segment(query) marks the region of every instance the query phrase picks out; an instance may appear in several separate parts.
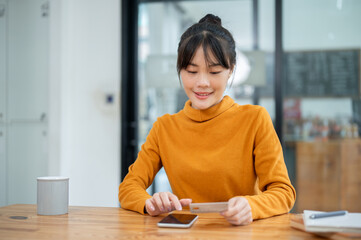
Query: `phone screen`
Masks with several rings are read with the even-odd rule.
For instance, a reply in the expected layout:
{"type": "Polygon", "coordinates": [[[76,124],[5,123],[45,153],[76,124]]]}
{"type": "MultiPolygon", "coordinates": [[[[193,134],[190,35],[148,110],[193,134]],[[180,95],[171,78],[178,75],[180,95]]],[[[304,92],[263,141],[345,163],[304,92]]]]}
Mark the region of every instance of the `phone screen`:
{"type": "Polygon", "coordinates": [[[185,228],[186,227],[190,227],[195,221],[198,217],[197,215],[193,214],[170,214],[164,218],[159,222],[158,221],[158,226],[163,227],[181,227],[185,228]]]}

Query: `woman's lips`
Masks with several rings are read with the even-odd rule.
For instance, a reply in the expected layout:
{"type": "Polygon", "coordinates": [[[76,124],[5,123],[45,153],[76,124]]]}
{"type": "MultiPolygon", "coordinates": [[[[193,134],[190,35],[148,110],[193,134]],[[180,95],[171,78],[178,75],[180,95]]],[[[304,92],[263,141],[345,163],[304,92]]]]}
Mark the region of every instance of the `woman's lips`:
{"type": "Polygon", "coordinates": [[[212,93],[213,92],[194,92],[196,97],[199,99],[203,99],[201,100],[206,99],[212,94],[212,93]]]}

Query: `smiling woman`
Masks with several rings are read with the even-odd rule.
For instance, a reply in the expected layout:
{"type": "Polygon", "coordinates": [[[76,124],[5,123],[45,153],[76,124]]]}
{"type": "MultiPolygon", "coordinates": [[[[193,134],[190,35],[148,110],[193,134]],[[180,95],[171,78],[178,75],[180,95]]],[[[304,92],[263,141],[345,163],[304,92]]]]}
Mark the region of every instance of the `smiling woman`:
{"type": "Polygon", "coordinates": [[[289,179],[283,157],[282,148],[268,113],[262,106],[239,105],[229,96],[223,96],[228,80],[235,65],[235,45],[232,35],[222,27],[220,18],[208,13],[204,18],[187,29],[181,38],[178,49],[178,61],[177,68],[184,86],[184,90],[189,99],[182,110],[173,115],[165,114],[155,122],[135,162],[129,168],[129,172],[119,187],[119,200],[123,208],[154,216],[175,210],[180,210],[192,202],[228,202],[228,209],[219,213],[232,225],[248,225],[255,219],[260,219],[288,212],[293,206],[295,199],[295,191],[289,179]],[[157,192],[150,196],[146,191],[162,166],[167,173],[173,193],[167,192],[157,192]]]}

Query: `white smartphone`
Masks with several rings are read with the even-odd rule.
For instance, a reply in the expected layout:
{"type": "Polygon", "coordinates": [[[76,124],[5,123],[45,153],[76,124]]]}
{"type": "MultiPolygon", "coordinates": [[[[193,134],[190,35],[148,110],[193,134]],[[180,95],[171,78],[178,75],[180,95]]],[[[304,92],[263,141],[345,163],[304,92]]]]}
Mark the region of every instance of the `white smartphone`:
{"type": "Polygon", "coordinates": [[[187,228],[191,227],[193,223],[197,220],[198,216],[194,214],[182,214],[172,213],[165,217],[160,221],[159,221],[157,225],[160,227],[182,228],[187,228]]]}
{"type": "Polygon", "coordinates": [[[209,202],[205,203],[191,203],[190,206],[190,211],[193,213],[209,213],[220,212],[224,211],[228,209],[228,202],[209,202]]]}

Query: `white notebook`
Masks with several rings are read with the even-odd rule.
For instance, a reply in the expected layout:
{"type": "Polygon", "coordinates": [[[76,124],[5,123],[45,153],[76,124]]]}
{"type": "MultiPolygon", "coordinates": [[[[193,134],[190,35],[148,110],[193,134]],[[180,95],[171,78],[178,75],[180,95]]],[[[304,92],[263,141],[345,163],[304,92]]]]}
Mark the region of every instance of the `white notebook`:
{"type": "Polygon", "coordinates": [[[311,215],[317,213],[323,213],[319,211],[304,210],[303,221],[304,219],[305,230],[311,232],[352,232],[361,233],[361,213],[347,213],[344,215],[313,219],[310,218],[311,215]]]}

